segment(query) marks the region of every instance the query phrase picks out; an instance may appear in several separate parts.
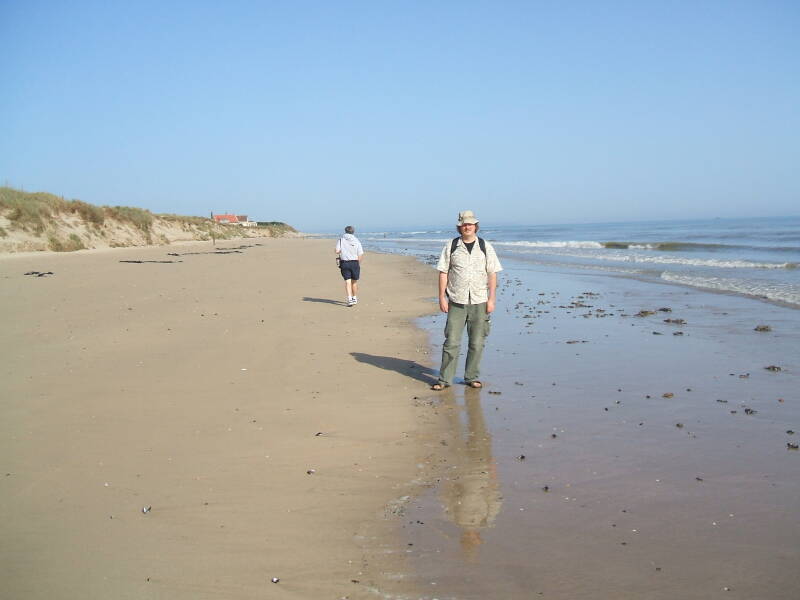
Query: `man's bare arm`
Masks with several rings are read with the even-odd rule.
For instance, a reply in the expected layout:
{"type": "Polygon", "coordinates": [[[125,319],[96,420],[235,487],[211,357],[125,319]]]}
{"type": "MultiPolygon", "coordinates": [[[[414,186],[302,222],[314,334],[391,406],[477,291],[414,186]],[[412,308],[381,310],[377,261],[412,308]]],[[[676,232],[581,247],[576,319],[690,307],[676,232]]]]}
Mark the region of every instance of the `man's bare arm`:
{"type": "Polygon", "coordinates": [[[488,275],[488,294],[487,309],[487,313],[492,313],[495,309],[496,297],[497,275],[496,273],[492,273],[488,275]]]}
{"type": "Polygon", "coordinates": [[[449,304],[446,292],[448,280],[448,274],[440,271],[439,274],[439,305],[441,312],[448,313],[449,309],[449,304]]]}

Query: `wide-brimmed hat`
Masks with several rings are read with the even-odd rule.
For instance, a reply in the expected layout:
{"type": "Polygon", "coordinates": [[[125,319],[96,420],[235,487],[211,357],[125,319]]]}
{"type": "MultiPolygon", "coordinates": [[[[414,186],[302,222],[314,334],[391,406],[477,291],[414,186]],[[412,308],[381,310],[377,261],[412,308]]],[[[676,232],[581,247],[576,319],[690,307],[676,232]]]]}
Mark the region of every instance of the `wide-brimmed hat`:
{"type": "Polygon", "coordinates": [[[478,224],[479,221],[475,215],[472,210],[467,210],[459,213],[458,218],[457,226],[461,226],[465,224],[478,224]]]}

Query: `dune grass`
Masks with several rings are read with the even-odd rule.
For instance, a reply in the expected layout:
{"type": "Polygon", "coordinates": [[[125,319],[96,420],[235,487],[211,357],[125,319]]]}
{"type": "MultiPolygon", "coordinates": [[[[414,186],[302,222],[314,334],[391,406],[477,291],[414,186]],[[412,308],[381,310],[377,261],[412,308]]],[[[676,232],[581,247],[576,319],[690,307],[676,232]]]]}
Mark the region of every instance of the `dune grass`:
{"type": "Polygon", "coordinates": [[[47,193],[30,193],[8,187],[0,187],[0,209],[5,209],[7,218],[18,227],[39,234],[43,233],[46,225],[50,223],[60,214],[73,214],[78,216],[84,223],[97,226],[103,225],[106,219],[113,219],[120,222],[129,223],[146,233],[150,230],[154,216],[150,211],[134,207],[116,206],[97,206],[78,200],[67,200],[62,197],[47,193]]]}
{"type": "Polygon", "coordinates": [[[51,218],[54,212],[58,212],[64,203],[63,199],[51,194],[43,193],[28,193],[3,186],[0,190],[0,208],[7,210],[5,216],[11,223],[12,227],[16,227],[39,234],[43,233],[45,226],[45,222],[51,218]]]}
{"type": "MultiPolygon", "coordinates": [[[[70,251],[86,248],[85,241],[75,234],[58,233],[64,227],[65,217],[74,216],[95,235],[106,237],[113,235],[113,227],[119,224],[130,225],[141,232],[147,244],[153,244],[153,227],[158,222],[178,227],[202,240],[223,239],[247,236],[248,231],[237,225],[220,224],[209,218],[168,214],[155,214],[146,209],[123,206],[97,206],[76,199],[68,200],[60,196],[43,192],[31,193],[9,187],[0,187],[0,212],[9,222],[6,229],[0,229],[0,238],[8,236],[9,231],[21,230],[47,239],[47,247],[56,251],[70,251]]],[[[284,222],[268,221],[258,223],[257,230],[267,230],[272,237],[279,237],[297,231],[284,222]]],[[[109,246],[128,245],[129,241],[108,239],[109,246]]],[[[163,242],[168,239],[162,234],[157,237],[163,242]]]]}
{"type": "Polygon", "coordinates": [[[260,228],[264,228],[270,230],[271,234],[276,237],[279,237],[288,233],[296,233],[296,229],[289,225],[283,222],[273,221],[267,222],[257,222],[257,226],[260,228]]]}
{"type": "Polygon", "coordinates": [[[48,237],[48,246],[50,250],[58,252],[69,252],[84,249],[87,247],[86,246],[77,234],[71,233],[66,240],[63,240],[54,234],[50,234],[48,237]]]}

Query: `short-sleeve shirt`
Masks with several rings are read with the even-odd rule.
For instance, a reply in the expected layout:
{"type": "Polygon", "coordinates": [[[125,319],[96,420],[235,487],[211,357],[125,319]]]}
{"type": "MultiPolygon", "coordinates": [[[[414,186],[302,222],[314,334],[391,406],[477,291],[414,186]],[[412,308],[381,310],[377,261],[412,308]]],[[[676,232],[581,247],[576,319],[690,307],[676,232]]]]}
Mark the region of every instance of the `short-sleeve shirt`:
{"type": "Polygon", "coordinates": [[[460,237],[455,250],[451,253],[451,246],[452,242],[448,241],[442,251],[436,268],[441,272],[448,274],[447,293],[450,301],[460,304],[480,304],[488,301],[488,275],[501,271],[502,267],[492,245],[485,241],[486,255],[482,251],[477,243],[470,254],[460,237]]]}

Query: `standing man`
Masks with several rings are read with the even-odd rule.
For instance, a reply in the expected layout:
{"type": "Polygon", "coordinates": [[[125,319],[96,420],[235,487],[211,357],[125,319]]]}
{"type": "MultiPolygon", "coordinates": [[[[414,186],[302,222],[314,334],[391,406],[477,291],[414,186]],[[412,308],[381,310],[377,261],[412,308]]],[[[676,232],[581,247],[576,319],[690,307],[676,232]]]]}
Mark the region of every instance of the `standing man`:
{"type": "Polygon", "coordinates": [[[347,306],[350,307],[357,304],[358,285],[358,281],[360,277],[360,266],[364,252],[361,244],[354,234],[354,226],[347,226],[345,229],[345,234],[337,241],[336,248],[337,261],[339,265],[340,271],[345,281],[345,286],[347,298],[347,306]]]}
{"type": "Polygon", "coordinates": [[[457,365],[463,331],[466,325],[468,336],[468,350],[464,377],[466,385],[473,388],[482,388],[482,383],[479,379],[479,366],[486,338],[490,330],[490,315],[495,309],[497,274],[502,267],[491,244],[478,237],[479,223],[473,212],[468,210],[459,213],[456,229],[461,236],[447,243],[443,249],[437,265],[439,273],[439,309],[448,315],[447,319],[439,379],[430,389],[438,391],[451,385],[457,365]]]}

